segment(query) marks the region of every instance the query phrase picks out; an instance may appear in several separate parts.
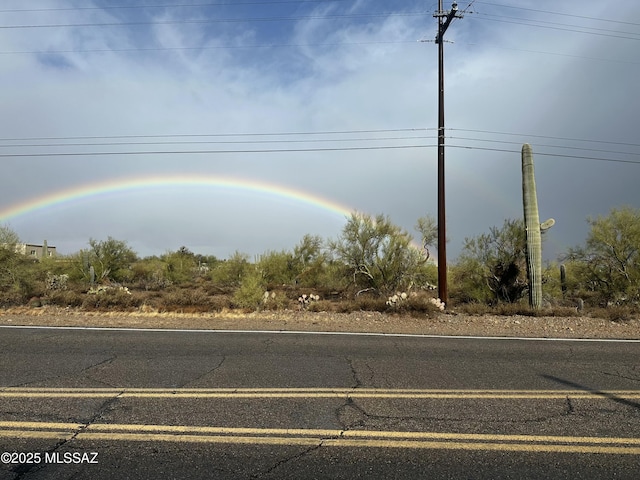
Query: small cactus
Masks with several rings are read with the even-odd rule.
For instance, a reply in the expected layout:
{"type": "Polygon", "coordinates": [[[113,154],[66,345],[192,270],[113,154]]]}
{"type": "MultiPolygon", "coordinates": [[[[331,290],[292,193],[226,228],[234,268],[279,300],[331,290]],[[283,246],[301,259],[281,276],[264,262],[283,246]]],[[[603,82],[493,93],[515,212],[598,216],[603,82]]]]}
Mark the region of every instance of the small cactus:
{"type": "Polygon", "coordinates": [[[566,268],[564,264],[560,264],[560,277],[561,287],[563,298],[566,296],[567,289],[566,272],[566,268]]]}

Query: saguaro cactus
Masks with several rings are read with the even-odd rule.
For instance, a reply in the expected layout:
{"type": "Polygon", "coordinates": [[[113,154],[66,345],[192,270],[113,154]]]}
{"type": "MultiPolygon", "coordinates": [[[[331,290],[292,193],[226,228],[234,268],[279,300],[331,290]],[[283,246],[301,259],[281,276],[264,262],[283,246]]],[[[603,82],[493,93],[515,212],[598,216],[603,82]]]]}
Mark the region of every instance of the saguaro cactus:
{"type": "Polygon", "coordinates": [[[539,217],[532,151],[530,144],[523,144],[522,149],[522,176],[523,196],[524,218],[526,234],[526,259],[529,284],[529,306],[534,309],[540,309],[542,305],[542,244],[541,231],[550,228],[555,222],[552,218],[540,225],[539,217]]]}
{"type": "Polygon", "coordinates": [[[561,288],[563,299],[566,295],[567,289],[566,268],[564,264],[560,264],[560,276],[561,288]]]}

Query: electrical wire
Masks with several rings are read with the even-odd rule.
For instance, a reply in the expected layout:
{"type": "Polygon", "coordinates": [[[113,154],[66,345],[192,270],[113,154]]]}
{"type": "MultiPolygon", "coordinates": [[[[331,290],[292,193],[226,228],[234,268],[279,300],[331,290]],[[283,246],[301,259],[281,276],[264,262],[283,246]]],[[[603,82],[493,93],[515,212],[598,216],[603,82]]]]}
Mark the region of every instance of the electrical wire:
{"type": "MultiPolygon", "coordinates": [[[[402,129],[383,129],[301,132],[278,132],[153,135],[127,135],[7,138],[0,139],[4,144],[0,148],[87,147],[112,146],[146,146],[219,144],[232,145],[269,145],[278,144],[282,145],[324,143],[367,142],[367,145],[338,147],[304,148],[201,150],[168,150],[73,152],[19,152],[0,154],[1,158],[19,157],[138,155],[198,154],[239,154],[346,151],[427,148],[434,145],[415,144],[405,145],[371,145],[375,142],[396,141],[432,140],[436,136],[425,135],[429,131],[434,132],[436,128],[404,128],[402,129]],[[387,136],[394,132],[420,132],[425,134],[420,136],[387,136]],[[345,138],[344,135],[360,135],[354,138],[345,138]],[[385,136],[371,136],[371,134],[385,134],[385,136]],[[316,138],[319,136],[330,136],[333,138],[316,138]],[[32,143],[45,140],[50,143],[32,143]],[[67,143],[80,140],[84,143],[67,143]],[[182,137],[187,140],[174,140],[182,137]],[[148,140],[138,142],[133,140],[148,140]],[[299,138],[307,136],[312,138],[299,138]]],[[[474,144],[479,142],[501,145],[514,145],[522,143],[498,138],[512,136],[564,143],[558,144],[531,142],[534,146],[546,149],[569,150],[577,152],[594,152],[617,156],[624,155],[638,157],[640,153],[576,145],[576,143],[611,145],[640,148],[640,144],[625,142],[527,134],[474,129],[461,129],[449,128],[446,132],[464,132],[474,134],[490,135],[494,138],[485,138],[451,135],[446,137],[458,143],[445,145],[454,148],[516,153],[520,151],[493,147],[483,147],[474,144]],[[460,145],[459,141],[472,142],[460,145]],[[565,143],[570,141],[575,145],[569,145],[565,143]]],[[[636,164],[640,162],[631,160],[580,155],[573,155],[545,150],[536,152],[537,155],[588,160],[636,164]]]]}
{"type": "MultiPolygon", "coordinates": [[[[539,143],[535,143],[535,146],[552,148],[576,150],[612,154],[629,155],[636,156],[640,156],[640,153],[619,151],[581,147],[547,144],[539,143]]],[[[506,141],[465,137],[450,136],[449,139],[492,143],[501,144],[513,144],[511,145],[521,144],[521,142],[506,141]]]]}
{"type": "Polygon", "coordinates": [[[371,142],[395,140],[413,140],[434,139],[438,137],[434,136],[427,137],[405,136],[403,137],[354,138],[322,139],[286,140],[231,140],[187,141],[138,142],[124,142],[60,143],[53,143],[37,144],[33,143],[25,144],[12,144],[0,145],[0,148],[5,148],[18,147],[22,148],[29,147],[39,147],[100,146],[119,146],[178,145],[226,144],[283,144],[306,143],[350,142],[371,142]]]}
{"type": "Polygon", "coordinates": [[[170,151],[166,150],[150,151],[127,151],[105,152],[63,152],[57,153],[53,152],[41,153],[14,153],[0,154],[0,158],[46,157],[81,157],[85,156],[144,155],[156,155],[209,154],[213,155],[224,154],[255,154],[278,153],[297,153],[320,152],[351,151],[384,150],[409,149],[434,147],[437,145],[386,145],[384,146],[333,147],[321,148],[276,149],[242,150],[190,150],[170,151]]]}
{"type": "Polygon", "coordinates": [[[543,13],[552,15],[557,16],[561,16],[605,22],[636,26],[640,26],[640,23],[609,19],[600,18],[566,13],[543,10],[528,8],[512,5],[501,4],[489,2],[474,0],[474,2],[481,4],[501,7],[502,8],[508,8],[534,12],[539,13],[543,13]]]}
{"type": "Polygon", "coordinates": [[[446,131],[456,131],[489,134],[509,136],[515,136],[531,138],[536,138],[569,141],[579,142],[598,143],[629,146],[640,147],[640,144],[633,143],[617,142],[603,140],[585,139],[580,139],[568,137],[550,136],[528,134],[522,133],[504,132],[476,129],[467,129],[447,128],[446,131]]]}
{"type": "MultiPolygon", "coordinates": [[[[640,165],[640,161],[617,159],[598,157],[594,157],[575,155],[560,154],[548,152],[536,152],[535,155],[540,156],[586,160],[600,161],[604,162],[619,163],[640,165]]],[[[512,150],[495,148],[460,145],[450,145],[448,147],[454,148],[474,150],[515,153],[519,154],[521,150],[512,150]]]]}
{"type": "Polygon", "coordinates": [[[640,33],[624,31],[613,30],[600,28],[581,25],[569,24],[532,19],[528,19],[520,17],[515,17],[504,15],[499,15],[476,12],[479,15],[496,19],[504,19],[517,20],[527,22],[532,26],[541,26],[564,27],[561,29],[566,29],[566,27],[571,27],[585,29],[584,33],[592,33],[603,32],[612,34],[627,35],[640,35],[640,33]]]}
{"type": "Polygon", "coordinates": [[[504,23],[535,27],[554,30],[598,36],[613,38],[632,40],[640,40],[640,37],[633,37],[622,35],[618,35],[585,30],[580,30],[540,24],[530,23],[523,21],[513,21],[496,18],[490,18],[486,16],[482,18],[476,17],[474,19],[483,20],[504,23]]]}
{"type": "Polygon", "coordinates": [[[208,137],[223,137],[274,136],[315,135],[330,135],[337,134],[341,135],[350,134],[388,133],[399,132],[436,131],[436,128],[401,128],[397,129],[373,129],[351,130],[339,130],[288,132],[250,132],[228,133],[188,134],[163,134],[141,135],[119,135],[97,136],[72,136],[50,137],[26,137],[0,138],[0,141],[24,141],[47,140],[64,140],[111,139],[156,138],[208,137]]]}

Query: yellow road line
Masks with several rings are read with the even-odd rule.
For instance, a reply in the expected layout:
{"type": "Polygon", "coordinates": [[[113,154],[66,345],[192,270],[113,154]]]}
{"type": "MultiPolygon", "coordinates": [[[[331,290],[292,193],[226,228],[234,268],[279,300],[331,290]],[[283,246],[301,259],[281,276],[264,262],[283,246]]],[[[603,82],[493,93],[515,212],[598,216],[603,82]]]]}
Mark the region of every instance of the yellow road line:
{"type": "Polygon", "coordinates": [[[270,429],[194,426],[119,424],[95,424],[91,425],[31,422],[0,422],[0,438],[13,438],[68,439],[95,441],[117,441],[236,444],[287,445],[339,447],[477,450],[489,450],[538,452],[591,453],[640,455],[640,438],[623,438],[520,435],[478,434],[439,432],[417,432],[309,429],[270,429]]]}
{"type": "Polygon", "coordinates": [[[628,399],[640,399],[640,390],[618,390],[596,391],[564,390],[483,390],[403,389],[318,389],[314,388],[304,389],[297,388],[285,389],[224,388],[220,389],[160,389],[124,388],[120,389],[108,388],[6,388],[0,391],[0,398],[103,398],[117,396],[125,398],[246,398],[340,398],[347,396],[351,398],[448,399],[555,399],[567,397],[593,399],[612,397],[628,399]]]}

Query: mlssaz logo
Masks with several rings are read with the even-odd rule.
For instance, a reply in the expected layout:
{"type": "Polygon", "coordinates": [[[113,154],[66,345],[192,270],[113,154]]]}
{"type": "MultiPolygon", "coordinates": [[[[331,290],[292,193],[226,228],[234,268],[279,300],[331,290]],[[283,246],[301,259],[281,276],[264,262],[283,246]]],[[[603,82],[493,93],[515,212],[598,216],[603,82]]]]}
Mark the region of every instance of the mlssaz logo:
{"type": "Polygon", "coordinates": [[[98,462],[97,458],[99,454],[96,452],[47,452],[45,455],[45,463],[60,464],[97,464],[98,462]]]}

